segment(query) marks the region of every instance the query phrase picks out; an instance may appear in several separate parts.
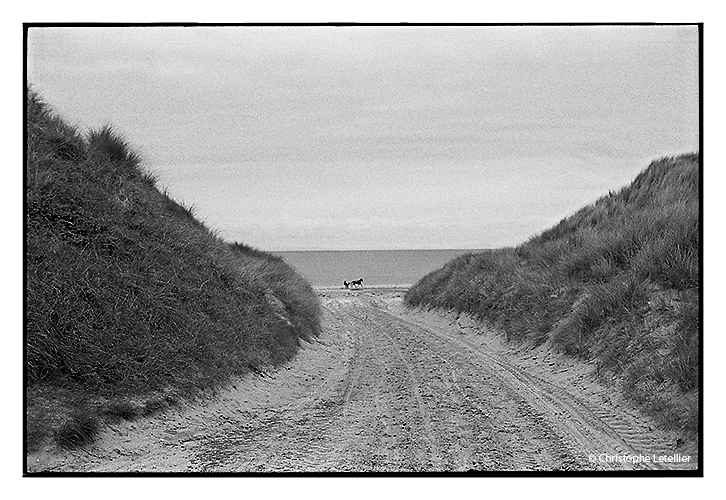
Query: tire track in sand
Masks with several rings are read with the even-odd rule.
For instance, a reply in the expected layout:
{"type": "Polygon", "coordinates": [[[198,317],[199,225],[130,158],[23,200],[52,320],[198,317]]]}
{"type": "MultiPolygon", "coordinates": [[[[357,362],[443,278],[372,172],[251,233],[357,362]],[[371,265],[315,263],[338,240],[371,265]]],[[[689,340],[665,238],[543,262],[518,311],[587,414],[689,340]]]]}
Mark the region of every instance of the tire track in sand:
{"type": "MultiPolygon", "coordinates": [[[[504,381],[492,375],[487,367],[472,363],[471,356],[447,342],[434,342],[429,333],[410,323],[401,320],[382,311],[368,311],[371,317],[378,316],[389,325],[385,328],[401,341],[408,341],[406,348],[400,350],[413,360],[409,364],[428,376],[425,383],[431,385],[432,381],[448,379],[448,383],[460,397],[455,406],[450,406],[445,397],[439,397],[437,404],[443,408],[436,408],[429,404],[429,410],[435,413],[448,412],[456,414],[473,424],[485,454],[475,469],[498,470],[565,470],[593,468],[582,454],[556,433],[546,415],[504,381]]],[[[439,426],[437,435],[442,436],[448,429],[439,426]]],[[[480,454],[482,450],[472,447],[469,451],[474,454],[480,454]]]]}
{"type": "MultiPolygon", "coordinates": [[[[384,358],[383,353],[393,352],[397,360],[403,368],[406,374],[406,392],[412,395],[415,403],[416,411],[422,423],[428,451],[427,467],[431,470],[439,470],[442,463],[429,413],[421,395],[421,383],[410,364],[404,356],[400,346],[388,332],[386,328],[376,324],[372,321],[366,309],[363,315],[348,311],[349,315],[357,319],[364,327],[364,334],[368,336],[368,340],[379,354],[375,357],[380,360],[384,358]],[[380,342],[380,336],[384,339],[385,343],[380,342]]],[[[376,402],[380,405],[380,400],[376,402]]]]}
{"type": "Polygon", "coordinates": [[[619,416],[617,403],[601,409],[573,389],[552,383],[544,372],[530,372],[510,363],[507,357],[467,336],[457,335],[424,314],[400,309],[400,299],[384,292],[339,292],[321,292],[324,307],[323,330],[319,338],[303,344],[295,359],[264,377],[248,376],[210,400],[134,424],[143,428],[145,442],[129,442],[129,434],[105,435],[102,440],[108,450],[96,445],[93,460],[77,453],[63,471],[218,472],[416,472],[532,470],[625,470],[645,466],[619,463],[588,463],[583,453],[631,454],[665,445],[633,423],[635,415],[619,416]],[[170,430],[178,439],[169,439],[170,430]]]}
{"type": "MultiPolygon", "coordinates": [[[[415,325],[425,331],[433,338],[439,338],[442,342],[457,344],[480,359],[482,368],[490,370],[517,391],[525,395],[530,402],[544,412],[559,430],[561,435],[574,440],[573,448],[579,450],[584,454],[597,456],[604,453],[610,455],[660,455],[674,452],[667,442],[644,430],[639,422],[623,417],[628,411],[614,412],[596,406],[549,381],[512,364],[496,354],[487,351],[469,341],[466,337],[450,333],[445,333],[445,329],[432,328],[428,325],[414,320],[415,325]]],[[[692,468],[691,464],[672,464],[666,465],[649,462],[632,464],[598,463],[599,468],[621,470],[624,466],[636,469],[683,469],[692,468]]],[[[386,313],[401,320],[410,325],[412,315],[387,310],[386,313]]]]}

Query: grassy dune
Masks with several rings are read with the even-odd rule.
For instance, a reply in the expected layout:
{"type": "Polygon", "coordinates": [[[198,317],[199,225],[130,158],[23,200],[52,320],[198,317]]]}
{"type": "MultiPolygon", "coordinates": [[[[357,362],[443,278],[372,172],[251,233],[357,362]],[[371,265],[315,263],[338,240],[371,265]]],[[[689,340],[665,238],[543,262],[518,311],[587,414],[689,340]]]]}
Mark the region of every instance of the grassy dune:
{"type": "Polygon", "coordinates": [[[193,212],[157,189],[154,177],[142,169],[140,158],[111,127],[82,134],[53,114],[34,92],[28,90],[27,109],[26,214],[26,362],[27,430],[29,450],[53,438],[60,445],[72,446],[92,440],[102,422],[134,418],[219,386],[235,376],[283,363],[295,354],[300,340],[319,334],[320,306],[311,286],[279,258],[241,244],[225,243],[195,218],[193,212]]]}
{"type": "Polygon", "coordinates": [[[694,433],[698,424],[700,287],[700,239],[699,154],[654,160],[628,187],[610,193],[518,247],[461,256],[421,279],[405,296],[407,305],[439,308],[467,313],[503,331],[509,339],[539,345],[546,342],[566,354],[594,361],[601,379],[619,387],[623,393],[658,418],[664,427],[694,433]]]}

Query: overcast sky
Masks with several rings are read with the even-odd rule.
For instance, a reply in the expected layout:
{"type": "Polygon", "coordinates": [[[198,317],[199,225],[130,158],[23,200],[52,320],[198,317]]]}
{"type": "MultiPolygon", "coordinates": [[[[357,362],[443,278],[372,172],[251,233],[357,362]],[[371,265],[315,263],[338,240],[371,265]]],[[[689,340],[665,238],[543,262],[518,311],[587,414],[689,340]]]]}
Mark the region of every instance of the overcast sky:
{"type": "Polygon", "coordinates": [[[518,244],[604,194],[626,184],[655,157],[694,151],[698,148],[698,35],[696,27],[562,27],[496,27],[32,28],[28,38],[28,81],[59,114],[84,130],[110,123],[145,157],[145,164],[176,199],[195,207],[198,217],[227,240],[243,242],[267,250],[314,249],[484,248],[518,244]]]}

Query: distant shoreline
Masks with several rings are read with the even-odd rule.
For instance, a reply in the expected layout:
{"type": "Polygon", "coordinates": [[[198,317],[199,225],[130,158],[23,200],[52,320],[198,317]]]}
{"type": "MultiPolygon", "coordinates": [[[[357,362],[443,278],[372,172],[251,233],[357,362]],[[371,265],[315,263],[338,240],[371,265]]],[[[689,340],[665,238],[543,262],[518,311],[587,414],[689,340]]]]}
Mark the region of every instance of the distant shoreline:
{"type": "Polygon", "coordinates": [[[384,291],[407,291],[413,284],[378,285],[365,286],[362,288],[351,288],[347,289],[342,285],[316,285],[312,287],[316,291],[345,291],[354,292],[377,291],[377,292],[384,291]]]}
{"type": "Polygon", "coordinates": [[[367,249],[363,250],[355,249],[343,249],[321,250],[264,250],[273,254],[296,253],[319,253],[342,252],[470,252],[474,253],[487,251],[487,249],[474,249],[464,248],[462,249],[450,248],[444,249],[394,249],[390,250],[382,249],[367,249]]]}
{"type": "Polygon", "coordinates": [[[273,253],[294,268],[309,281],[313,287],[344,289],[344,280],[349,282],[363,278],[363,289],[395,287],[406,290],[427,274],[440,268],[453,259],[463,255],[477,253],[461,250],[380,250],[378,251],[310,251],[273,253]]]}

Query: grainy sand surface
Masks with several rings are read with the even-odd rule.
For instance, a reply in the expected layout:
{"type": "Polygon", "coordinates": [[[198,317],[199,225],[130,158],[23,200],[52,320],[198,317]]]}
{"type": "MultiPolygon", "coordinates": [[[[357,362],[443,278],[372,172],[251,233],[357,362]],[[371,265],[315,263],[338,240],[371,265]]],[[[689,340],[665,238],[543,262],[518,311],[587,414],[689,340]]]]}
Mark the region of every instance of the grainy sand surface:
{"type": "Polygon", "coordinates": [[[460,316],[405,309],[402,304],[403,288],[352,289],[317,289],[325,310],[323,334],[313,342],[304,344],[294,360],[272,373],[246,377],[202,402],[174,409],[152,418],[109,426],[94,445],[71,452],[49,448],[27,457],[28,471],[81,472],[398,472],[675,469],[696,468],[695,442],[676,445],[676,435],[657,430],[653,422],[594,379],[591,366],[559,355],[542,346],[534,350],[506,344],[498,334],[460,316]],[[603,457],[669,455],[691,455],[691,463],[670,464],[609,462],[603,457]]]}

